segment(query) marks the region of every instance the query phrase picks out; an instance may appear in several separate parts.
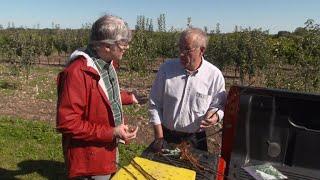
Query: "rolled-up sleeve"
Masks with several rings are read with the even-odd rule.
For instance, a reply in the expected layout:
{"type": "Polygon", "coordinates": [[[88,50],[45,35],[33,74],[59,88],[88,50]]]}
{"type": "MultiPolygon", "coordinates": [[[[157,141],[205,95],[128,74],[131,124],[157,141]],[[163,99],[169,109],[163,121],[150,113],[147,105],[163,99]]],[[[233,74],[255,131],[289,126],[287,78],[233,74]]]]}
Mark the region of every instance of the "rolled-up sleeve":
{"type": "Polygon", "coordinates": [[[209,110],[217,111],[217,115],[218,114],[220,120],[222,120],[224,116],[224,109],[227,97],[227,94],[225,88],[225,81],[223,76],[221,72],[219,72],[218,74],[217,72],[217,77],[214,83],[213,94],[209,110]]]}
{"type": "Polygon", "coordinates": [[[153,83],[150,94],[149,101],[149,117],[150,117],[149,121],[155,125],[161,124],[161,123],[163,116],[163,101],[165,81],[165,74],[162,69],[161,66],[157,74],[156,78],[153,83]]]}

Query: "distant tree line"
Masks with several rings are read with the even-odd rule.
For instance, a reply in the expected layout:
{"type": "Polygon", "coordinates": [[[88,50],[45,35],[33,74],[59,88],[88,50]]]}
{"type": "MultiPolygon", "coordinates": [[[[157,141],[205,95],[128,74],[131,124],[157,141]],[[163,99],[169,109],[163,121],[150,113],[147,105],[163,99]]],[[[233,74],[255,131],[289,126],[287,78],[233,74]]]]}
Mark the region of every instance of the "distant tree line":
{"type": "MultiPolygon", "coordinates": [[[[263,77],[263,82],[259,82],[269,87],[282,88],[313,92],[318,92],[320,88],[320,27],[314,20],[309,19],[305,22],[305,26],[296,28],[294,32],[280,31],[274,35],[269,34],[269,32],[261,29],[255,29],[236,27],[233,33],[221,33],[220,28],[220,24],[216,24],[216,29],[209,32],[208,27],[202,27],[210,36],[205,58],[223,70],[227,70],[231,68],[234,72],[234,76],[238,76],[241,84],[247,84],[259,77],[263,77]]],[[[85,24],[82,29],[60,29],[57,25],[52,29],[36,29],[14,28],[0,29],[0,48],[1,61],[10,64],[14,73],[18,73],[22,70],[29,72],[40,56],[50,57],[54,53],[60,55],[65,55],[69,54],[77,48],[86,46],[89,34],[90,24],[85,24]]],[[[163,59],[176,57],[179,55],[177,45],[177,41],[181,30],[173,28],[167,29],[165,14],[161,14],[157,19],[157,27],[155,27],[152,19],[144,16],[138,16],[134,32],[133,40],[130,45],[131,47],[125,55],[124,60],[128,69],[134,71],[150,71],[155,59],[163,59]]],[[[192,27],[191,17],[187,18],[186,27],[192,27]]]]}

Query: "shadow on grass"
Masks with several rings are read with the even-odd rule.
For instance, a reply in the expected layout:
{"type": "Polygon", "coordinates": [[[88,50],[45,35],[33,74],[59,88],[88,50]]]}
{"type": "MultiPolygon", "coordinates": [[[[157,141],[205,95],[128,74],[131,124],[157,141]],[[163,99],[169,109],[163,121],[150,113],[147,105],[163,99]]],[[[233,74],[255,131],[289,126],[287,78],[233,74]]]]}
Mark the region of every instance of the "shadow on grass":
{"type": "Polygon", "coordinates": [[[19,169],[17,170],[8,170],[1,168],[0,169],[0,179],[15,180],[21,179],[16,177],[16,176],[27,175],[35,172],[39,174],[41,176],[45,178],[50,180],[63,179],[67,179],[66,174],[65,167],[64,163],[56,161],[42,160],[28,160],[18,163],[17,165],[19,169]]]}

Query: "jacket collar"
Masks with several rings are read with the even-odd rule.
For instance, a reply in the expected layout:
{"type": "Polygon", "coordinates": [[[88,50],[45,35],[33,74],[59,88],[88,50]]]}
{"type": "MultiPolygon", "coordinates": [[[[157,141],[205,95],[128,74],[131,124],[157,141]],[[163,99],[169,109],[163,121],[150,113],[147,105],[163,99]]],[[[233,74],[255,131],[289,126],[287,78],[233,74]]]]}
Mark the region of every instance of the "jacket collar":
{"type": "Polygon", "coordinates": [[[68,65],[69,64],[77,58],[77,57],[82,56],[86,59],[86,66],[84,66],[81,68],[84,72],[85,71],[92,73],[98,77],[98,81],[99,85],[101,88],[103,93],[102,93],[104,98],[108,99],[108,94],[105,85],[103,81],[104,80],[99,77],[101,77],[97,67],[94,62],[92,58],[86,53],[83,50],[79,49],[80,50],[75,50],[70,56],[66,64],[68,65]]]}

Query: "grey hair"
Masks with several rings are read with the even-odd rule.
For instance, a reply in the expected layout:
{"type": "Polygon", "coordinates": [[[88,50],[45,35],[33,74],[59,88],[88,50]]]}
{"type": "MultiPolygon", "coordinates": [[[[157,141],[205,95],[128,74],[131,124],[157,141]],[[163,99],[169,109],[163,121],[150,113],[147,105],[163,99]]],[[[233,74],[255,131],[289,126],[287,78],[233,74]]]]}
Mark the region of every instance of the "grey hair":
{"type": "Polygon", "coordinates": [[[94,45],[102,43],[113,44],[117,41],[123,40],[128,41],[132,40],[131,39],[131,32],[126,22],[120,18],[112,15],[105,15],[96,20],[92,26],[91,32],[89,40],[89,44],[94,45]]]}
{"type": "Polygon", "coordinates": [[[179,45],[181,45],[188,37],[193,36],[195,39],[193,46],[196,47],[204,47],[206,48],[208,43],[208,39],[207,35],[202,29],[198,28],[197,28],[191,27],[193,28],[189,28],[183,31],[181,35],[180,34],[179,45]]]}

